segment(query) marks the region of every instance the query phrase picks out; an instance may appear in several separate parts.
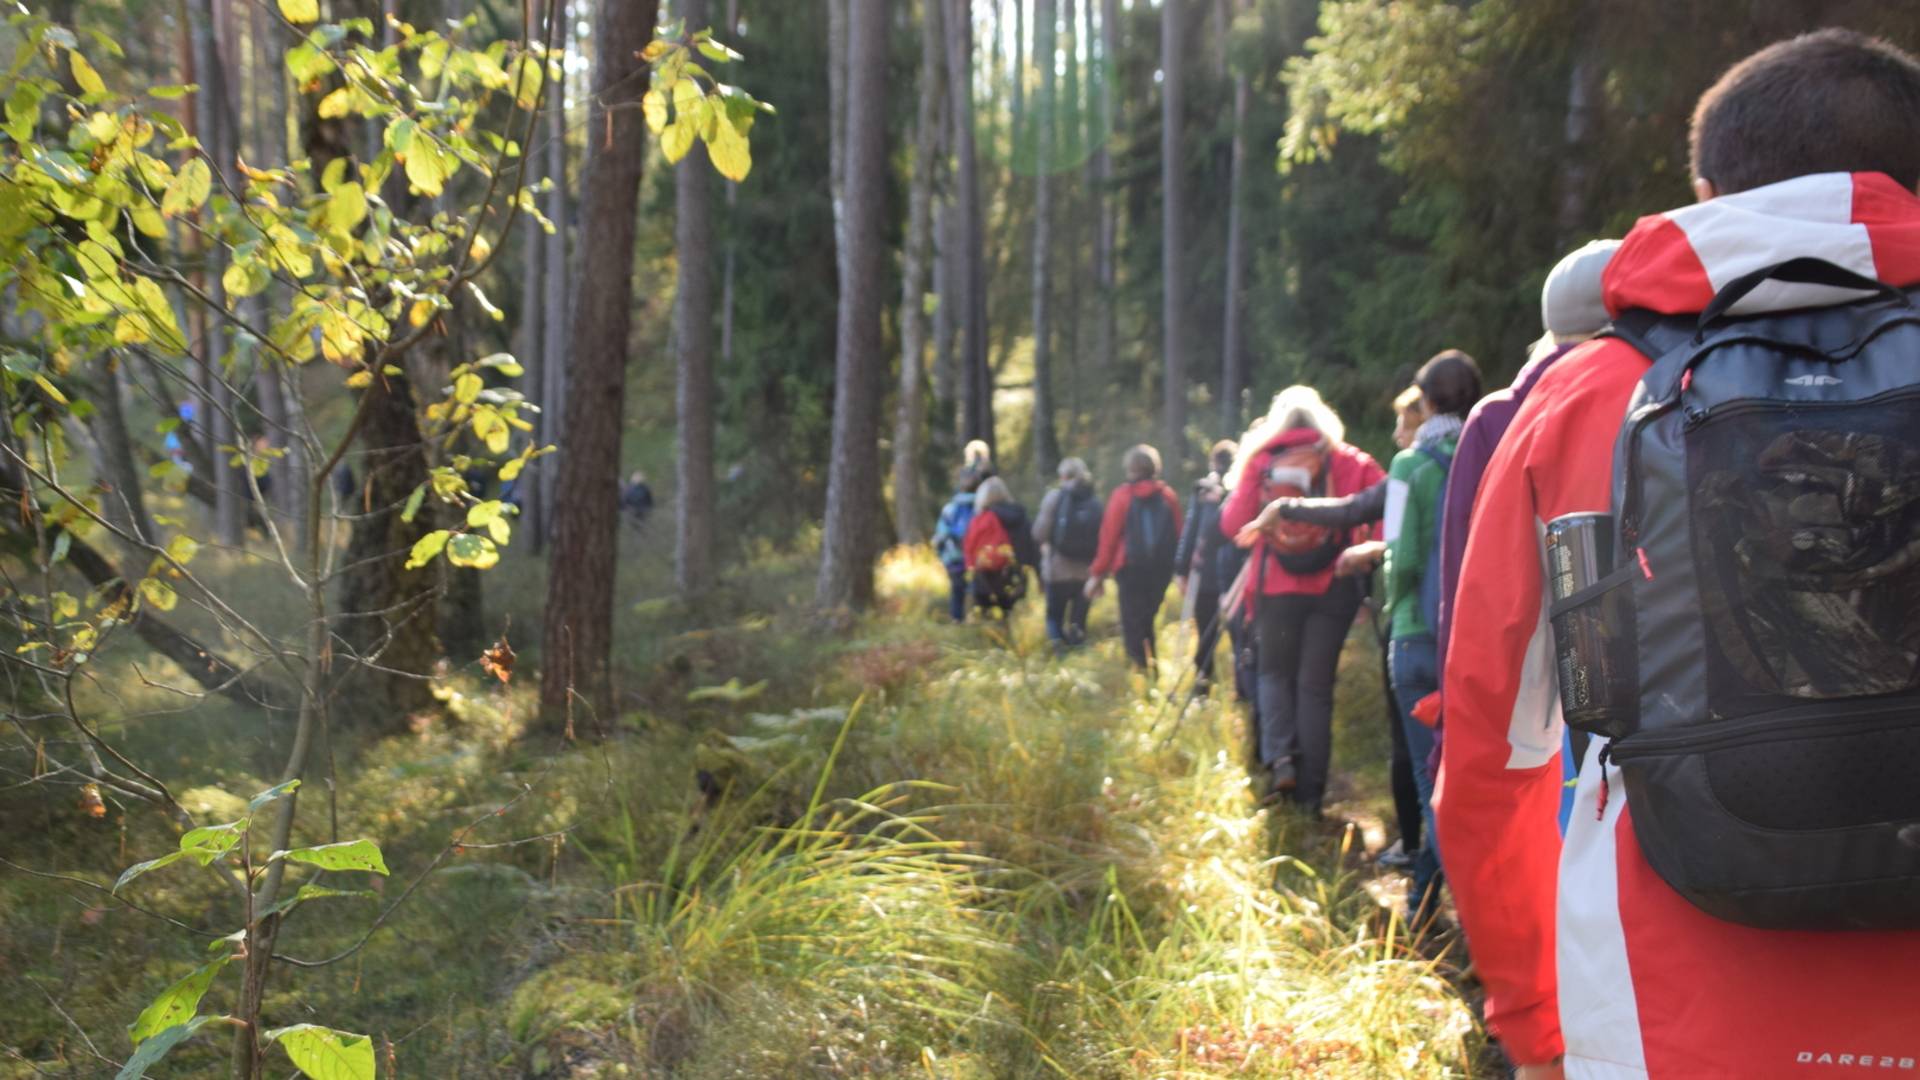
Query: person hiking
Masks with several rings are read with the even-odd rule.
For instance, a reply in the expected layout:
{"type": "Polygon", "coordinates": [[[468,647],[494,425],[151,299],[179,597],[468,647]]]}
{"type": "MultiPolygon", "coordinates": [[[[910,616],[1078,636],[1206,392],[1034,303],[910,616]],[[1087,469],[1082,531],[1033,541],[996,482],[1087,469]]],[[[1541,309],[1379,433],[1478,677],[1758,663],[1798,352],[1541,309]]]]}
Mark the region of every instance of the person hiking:
{"type": "Polygon", "coordinates": [[[972,598],[982,616],[997,614],[1004,620],[1027,591],[1026,570],[1039,564],[1038,547],[1031,535],[1032,525],[1024,508],[1014,500],[1004,480],[992,476],[981,484],[963,543],[965,566],[972,577],[972,598]]]}
{"type": "Polygon", "coordinates": [[[1095,491],[1091,473],[1083,460],[1073,456],[1060,462],[1057,484],[1043,497],[1031,531],[1041,550],[1040,577],[1045,591],[1047,636],[1057,652],[1080,645],[1084,640],[1089,601],[1084,591],[1097,550],[1104,505],[1095,491]]]}
{"type": "Polygon", "coordinates": [[[1388,652],[1391,686],[1408,747],[1427,837],[1412,861],[1412,879],[1407,908],[1408,924],[1416,929],[1428,925],[1438,913],[1441,859],[1432,824],[1433,773],[1429,765],[1435,738],[1433,726],[1415,713],[1416,706],[1441,687],[1437,639],[1440,588],[1439,541],[1448,476],[1465,416],[1481,396],[1482,382],[1477,362],[1460,350],[1445,350],[1427,361],[1415,376],[1425,415],[1409,447],[1398,452],[1390,465],[1385,521],[1384,608],[1390,624],[1388,652]]]}
{"type": "Polygon", "coordinates": [[[1097,551],[1084,592],[1090,601],[1099,597],[1108,578],[1117,580],[1123,648],[1135,669],[1150,669],[1155,658],[1154,628],[1158,612],[1175,571],[1174,553],[1182,523],[1180,503],[1174,491],[1159,478],[1161,462],[1157,449],[1141,443],[1127,450],[1122,461],[1126,481],[1114,489],[1107,500],[1097,551]]]}
{"type": "Polygon", "coordinates": [[[1261,520],[1265,506],[1285,495],[1349,495],[1369,487],[1385,475],[1373,458],[1344,441],[1344,424],[1313,388],[1295,385],[1276,395],[1268,414],[1238,441],[1238,454],[1225,479],[1230,492],[1222,508],[1220,530],[1238,545],[1252,550],[1245,608],[1255,625],[1258,655],[1256,684],[1260,763],[1268,773],[1263,801],[1289,800],[1316,817],[1325,797],[1331,751],[1333,691],[1339,655],[1360,603],[1361,589],[1351,577],[1336,578],[1334,563],[1357,535],[1355,530],[1319,529],[1261,520]]]}
{"type": "Polygon", "coordinates": [[[1237,444],[1231,440],[1219,440],[1210,451],[1211,471],[1194,484],[1190,512],[1175,553],[1176,580],[1191,612],[1197,638],[1194,666],[1196,694],[1206,694],[1214,677],[1215,655],[1223,626],[1219,613],[1221,593],[1232,581],[1221,577],[1220,547],[1227,546],[1219,528],[1220,509],[1226,493],[1223,477],[1237,453],[1237,444]]]}
{"type": "Polygon", "coordinates": [[[621,490],[619,504],[633,527],[637,530],[642,530],[655,505],[654,495],[643,471],[635,470],[621,490]]]}
{"type": "Polygon", "coordinates": [[[1692,118],[1690,161],[1698,203],[1637,222],[1603,272],[1603,295],[1616,330],[1563,355],[1540,377],[1493,454],[1476,498],[1453,604],[1443,697],[1447,728],[1434,810],[1458,910],[1486,996],[1486,1023],[1523,1079],[1789,1077],[1913,1070],[1920,1059],[1920,934],[1911,835],[1920,819],[1911,771],[1885,764],[1914,759],[1913,656],[1916,569],[1909,557],[1920,468],[1914,393],[1912,304],[1920,268],[1920,61],[1888,44],[1849,31],[1827,30],[1774,44],[1736,64],[1702,95],[1692,118]],[[1618,517],[1588,538],[1615,547],[1591,596],[1561,606],[1544,560],[1576,553],[1546,541],[1618,517]],[[1569,705],[1591,731],[1564,842],[1551,818],[1560,795],[1561,720],[1569,705]],[[1602,601],[1593,641],[1561,640],[1549,612],[1581,615],[1602,601]],[[1728,393],[1748,394],[1749,407],[1724,407],[1728,393]],[[1557,679],[1563,647],[1576,679],[1557,679]],[[1633,400],[1653,407],[1627,421],[1633,400]]]}
{"type": "MultiPolygon", "coordinates": [[[[1376,856],[1376,866],[1391,870],[1409,870],[1420,853],[1425,831],[1423,808],[1399,708],[1394,699],[1388,662],[1391,625],[1370,581],[1362,587],[1379,646],[1383,710],[1390,741],[1389,778],[1399,836],[1376,856]]],[[[1283,498],[1274,500],[1263,513],[1272,520],[1287,520],[1328,527],[1350,529],[1380,521],[1384,514],[1389,482],[1384,479],[1359,493],[1341,498],[1283,498]]],[[[1409,386],[1392,401],[1396,421],[1392,436],[1397,451],[1412,447],[1415,434],[1427,413],[1418,387],[1409,386]]],[[[1349,561],[1349,570],[1371,574],[1385,548],[1365,547],[1349,561]]]]}
{"type": "Polygon", "coordinates": [[[977,440],[967,445],[965,462],[955,472],[955,492],[941,510],[930,541],[949,578],[949,618],[956,623],[964,622],[969,600],[969,593],[964,542],[974,512],[977,489],[992,471],[986,443],[977,440]]]}

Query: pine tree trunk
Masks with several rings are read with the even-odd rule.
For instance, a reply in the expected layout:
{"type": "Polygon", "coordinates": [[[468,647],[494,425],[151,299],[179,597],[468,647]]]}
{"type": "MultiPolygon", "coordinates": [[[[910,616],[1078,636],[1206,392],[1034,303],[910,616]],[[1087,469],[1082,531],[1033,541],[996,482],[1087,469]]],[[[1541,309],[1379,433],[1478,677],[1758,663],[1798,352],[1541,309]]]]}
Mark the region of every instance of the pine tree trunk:
{"type": "Polygon", "coordinates": [[[1034,233],[1032,259],[1032,329],[1034,334],[1033,461],[1036,476],[1050,476],[1061,457],[1054,422],[1052,375],[1051,261],[1053,217],[1053,154],[1057,130],[1055,65],[1057,14],[1055,0],[1039,0],[1036,5],[1033,56],[1040,73],[1036,103],[1029,126],[1033,136],[1035,174],[1034,233]]]}
{"type": "Polygon", "coordinates": [[[610,666],[617,521],[618,466],[630,332],[639,187],[649,142],[637,104],[647,85],[646,66],[637,56],[653,36],[658,0],[628,0],[595,6],[596,58],[587,124],[588,148],[581,206],[581,274],[569,321],[568,376],[561,463],[556,488],[552,566],[544,631],[541,703],[545,723],[573,731],[576,701],[583,719],[598,730],[613,717],[615,696],[610,666]]]}
{"type": "MultiPolygon", "coordinates": [[[[673,338],[677,359],[676,545],[675,550],[676,583],[682,595],[700,592],[712,584],[714,469],[713,274],[713,179],[704,144],[698,140],[675,168],[676,216],[675,243],[678,277],[673,312],[673,338]]],[[[712,20],[709,0],[675,0],[676,14],[691,32],[707,27],[712,20]]]]}
{"type": "Polygon", "coordinates": [[[958,312],[964,416],[962,431],[964,439],[982,439],[992,448],[996,443],[992,410],[992,376],[987,357],[987,304],[984,253],[984,221],[974,124],[972,84],[972,25],[970,0],[949,0],[946,40],[950,93],[954,111],[953,127],[957,152],[953,233],[957,239],[959,279],[953,283],[959,304],[958,312]]]}
{"type": "MultiPolygon", "coordinates": [[[[217,543],[236,548],[244,543],[245,506],[241,482],[228,462],[236,441],[232,395],[226,368],[226,328],[217,315],[209,313],[200,343],[198,410],[196,420],[206,433],[213,467],[210,479],[214,490],[213,532],[217,543]]],[[[227,76],[216,33],[217,14],[214,0],[193,0],[190,6],[190,28],[195,76],[201,88],[194,96],[195,128],[218,190],[233,158],[225,99],[227,76]]],[[[223,277],[227,252],[215,241],[204,248],[202,288],[215,312],[225,308],[223,277]]]]}
{"type": "Polygon", "coordinates": [[[846,243],[837,319],[835,390],[831,454],[817,603],[824,610],[865,609],[872,601],[876,494],[878,487],[879,376],[883,369],[880,326],[883,235],[887,177],[885,102],[888,18],[886,0],[849,0],[846,100],[852,110],[846,120],[846,243]]]}
{"type": "Polygon", "coordinates": [[[1163,277],[1164,431],[1161,452],[1168,471],[1178,473],[1186,459],[1185,436],[1187,413],[1187,371],[1182,313],[1187,293],[1184,274],[1184,163],[1182,155],[1184,112],[1183,86],[1185,62],[1181,4],[1163,2],[1161,12],[1162,121],[1163,277]]]}
{"type": "Polygon", "coordinates": [[[1226,270],[1220,406],[1222,431],[1240,431],[1246,381],[1243,336],[1244,312],[1244,285],[1247,257],[1243,233],[1243,213],[1246,156],[1245,131],[1250,92],[1248,77],[1243,73],[1234,76],[1233,131],[1231,145],[1226,254],[1226,270]]]}
{"type": "MultiPolygon", "coordinates": [[[[569,245],[572,226],[567,168],[565,79],[550,84],[547,92],[548,130],[554,134],[547,142],[546,175],[553,182],[546,199],[545,214],[555,227],[555,233],[545,236],[545,262],[542,273],[545,298],[542,343],[543,369],[541,444],[562,447],[569,398],[571,362],[568,316],[572,310],[569,245]]],[[[554,532],[559,489],[558,471],[565,468],[563,455],[547,462],[537,483],[542,504],[540,540],[549,542],[554,532]]],[[[562,43],[573,41],[567,0],[553,0],[557,7],[555,21],[562,43]]],[[[605,129],[588,135],[589,144],[606,141],[605,129]]],[[[657,0],[650,0],[648,10],[657,12],[657,0]]],[[[651,37],[652,23],[650,18],[645,33],[651,37]]],[[[624,339],[618,344],[624,357],[624,339]]]]}
{"type": "MultiPolygon", "coordinates": [[[[518,358],[523,367],[526,392],[544,412],[546,404],[544,396],[546,368],[544,345],[545,304],[544,277],[546,234],[540,224],[530,213],[521,222],[521,286],[518,358]]],[[[517,525],[535,552],[543,551],[546,539],[545,505],[541,497],[541,462],[536,462],[522,471],[516,486],[524,516],[517,525]]],[[[544,172],[543,140],[563,140],[565,132],[549,123],[537,125],[524,158],[522,182],[529,190],[537,186],[544,172]]],[[[540,0],[533,0],[529,9],[536,28],[548,26],[545,17],[551,14],[540,0]]],[[[545,93],[552,96],[561,89],[559,82],[546,86],[545,93]]],[[[536,440],[540,430],[536,425],[536,440]]]]}
{"type": "Polygon", "coordinates": [[[1117,235],[1117,220],[1112,197],[1114,174],[1111,150],[1112,134],[1119,126],[1115,88],[1118,77],[1120,14],[1119,0],[1105,0],[1101,18],[1101,49],[1099,103],[1101,121],[1095,158],[1095,282],[1098,295],[1095,341],[1096,380],[1110,379],[1114,373],[1117,338],[1115,251],[1117,235]]]}
{"type": "Polygon", "coordinates": [[[927,510],[920,469],[927,414],[924,388],[926,319],[925,306],[927,267],[931,236],[931,208],[940,134],[944,60],[941,50],[940,6],[936,3],[925,4],[921,37],[922,53],[908,224],[902,270],[902,296],[898,323],[902,349],[893,441],[894,535],[900,544],[916,544],[925,539],[927,510]]]}
{"type": "Polygon", "coordinates": [[[826,0],[828,45],[829,169],[829,187],[834,229],[836,266],[843,279],[845,272],[844,255],[846,243],[845,228],[845,145],[847,122],[847,60],[849,5],[853,0],[826,0]]]}

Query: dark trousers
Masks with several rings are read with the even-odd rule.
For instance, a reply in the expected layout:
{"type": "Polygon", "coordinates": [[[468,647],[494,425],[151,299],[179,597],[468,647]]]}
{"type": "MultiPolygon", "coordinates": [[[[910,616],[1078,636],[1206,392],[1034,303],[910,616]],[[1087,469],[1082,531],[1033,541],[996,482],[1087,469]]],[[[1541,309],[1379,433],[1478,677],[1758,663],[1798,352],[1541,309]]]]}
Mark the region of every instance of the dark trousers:
{"type": "Polygon", "coordinates": [[[1361,600],[1360,591],[1353,579],[1336,579],[1324,594],[1288,594],[1258,598],[1258,702],[1261,762],[1270,765],[1283,758],[1292,758],[1298,780],[1291,799],[1317,814],[1325,797],[1331,754],[1333,695],[1339,656],[1361,600]]]}
{"type": "Polygon", "coordinates": [[[1203,683],[1211,683],[1215,670],[1215,655],[1223,630],[1220,614],[1220,592],[1214,589],[1202,589],[1195,594],[1194,617],[1198,640],[1194,663],[1197,676],[1203,683]]]}
{"type": "Polygon", "coordinates": [[[1420,849],[1422,842],[1422,806],[1414,775],[1412,759],[1389,672],[1387,647],[1383,643],[1381,651],[1381,671],[1386,707],[1386,716],[1391,737],[1390,780],[1396,820],[1404,852],[1411,856],[1420,849]]]}
{"type": "Polygon", "coordinates": [[[1080,645],[1084,640],[1086,624],[1090,603],[1085,594],[1085,581],[1050,582],[1046,586],[1046,611],[1045,620],[1047,636],[1055,645],[1068,646],[1080,645]]]}
{"type": "Polygon", "coordinates": [[[950,602],[949,613],[952,621],[957,623],[964,622],[969,598],[968,574],[964,567],[957,568],[949,567],[948,572],[950,584],[950,602]]]}
{"type": "Polygon", "coordinates": [[[1168,579],[1131,575],[1123,568],[1116,577],[1121,629],[1124,648],[1131,664],[1137,668],[1147,669],[1154,659],[1156,618],[1169,583],[1168,579]]]}

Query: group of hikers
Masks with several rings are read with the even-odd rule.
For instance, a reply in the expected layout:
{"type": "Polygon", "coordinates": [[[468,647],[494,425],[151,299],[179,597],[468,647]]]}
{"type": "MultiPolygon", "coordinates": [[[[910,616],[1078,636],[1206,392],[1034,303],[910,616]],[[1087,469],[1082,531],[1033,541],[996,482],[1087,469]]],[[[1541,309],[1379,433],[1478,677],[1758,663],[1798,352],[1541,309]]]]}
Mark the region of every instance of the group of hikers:
{"type": "Polygon", "coordinates": [[[1035,566],[1046,591],[1048,637],[1064,650],[1084,641],[1088,605],[1113,578],[1128,659],[1151,665],[1156,613],[1175,580],[1201,633],[1194,675],[1206,685],[1221,631],[1233,641],[1234,685],[1251,709],[1263,797],[1318,815],[1327,794],[1336,665],[1374,577],[1394,740],[1394,789],[1413,926],[1430,929],[1450,888],[1493,1033],[1521,1078],[1780,1077],[1920,1071],[1920,590],[1920,61],[1882,40],[1833,29],[1776,43],[1733,66],[1696,103],[1689,146],[1696,203],[1643,218],[1620,240],[1589,243],[1557,264],[1542,289],[1543,333],[1510,386],[1483,398],[1480,366],[1458,349],[1433,355],[1394,402],[1398,451],[1386,469],[1345,441],[1342,421],[1312,388],[1291,386],[1241,439],[1219,443],[1184,509],[1147,445],[1125,453],[1125,481],[1101,503],[1084,462],[1071,458],[1031,520],[974,447],[936,536],[953,585],[951,617],[1010,611],[1035,566]]]}

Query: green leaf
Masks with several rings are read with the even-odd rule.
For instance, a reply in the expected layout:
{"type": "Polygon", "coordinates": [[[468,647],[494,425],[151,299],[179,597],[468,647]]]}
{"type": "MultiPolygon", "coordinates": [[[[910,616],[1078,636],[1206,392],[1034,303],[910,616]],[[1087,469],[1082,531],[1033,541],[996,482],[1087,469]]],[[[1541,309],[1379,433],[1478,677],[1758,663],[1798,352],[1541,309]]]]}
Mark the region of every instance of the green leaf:
{"type": "Polygon", "coordinates": [[[453,537],[448,546],[447,560],[455,566],[484,570],[496,565],[500,559],[497,546],[490,539],[469,533],[453,537]]]}
{"type": "Polygon", "coordinates": [[[669,164],[676,164],[683,159],[690,149],[697,136],[696,125],[684,113],[680,119],[666,127],[660,134],[660,142],[663,155],[669,164]]]}
{"type": "Polygon", "coordinates": [[[744,180],[750,171],[752,163],[748,140],[730,121],[714,125],[713,135],[707,143],[709,158],[716,170],[727,179],[737,182],[744,180]]]}
{"type": "Polygon", "coordinates": [[[370,1038],[316,1025],[303,1024],[268,1031],[261,1037],[268,1042],[278,1042],[301,1072],[314,1080],[375,1080],[375,1054],[370,1038]]]}
{"type": "Polygon", "coordinates": [[[737,676],[731,678],[724,684],[697,688],[687,694],[687,701],[720,700],[735,703],[753,699],[763,693],[769,685],[767,680],[761,680],[752,684],[743,686],[737,676]]]}
{"type": "Polygon", "coordinates": [[[132,880],[150,871],[162,868],[182,859],[183,853],[176,851],[131,866],[117,879],[111,891],[116,892],[132,880]]]}
{"type": "Polygon", "coordinates": [[[177,84],[151,87],[147,92],[152,97],[163,100],[175,100],[197,91],[199,88],[197,84],[177,84]]]}
{"type": "Polygon", "coordinates": [[[459,404],[469,404],[475,401],[484,387],[484,381],[478,373],[464,372],[453,381],[453,397],[459,404]]]}
{"type": "Polygon", "coordinates": [[[659,89],[650,89],[643,95],[642,108],[645,121],[650,131],[657,135],[661,135],[667,125],[667,98],[659,89]]]}
{"type": "Polygon", "coordinates": [[[446,546],[452,534],[449,530],[435,530],[422,537],[412,547],[405,568],[414,569],[424,566],[441,553],[446,546]]]}
{"type": "Polygon", "coordinates": [[[204,866],[223,856],[237,845],[249,823],[247,818],[235,822],[192,829],[182,836],[179,845],[180,854],[204,866]]]}
{"type": "Polygon", "coordinates": [[[350,233],[367,217],[368,207],[364,188],[357,182],[340,183],[333,191],[326,204],[326,218],[329,228],[339,233],[350,233]]]}
{"type": "Polygon", "coordinates": [[[301,781],[297,779],[293,779],[274,786],[255,795],[249,802],[249,815],[257,814],[262,808],[273,802],[294,792],[300,787],[301,781]]]}
{"type": "Polygon", "coordinates": [[[256,258],[236,258],[221,275],[222,286],[229,297],[242,298],[255,295],[265,290],[271,282],[271,276],[267,268],[256,258]]]}
{"type": "Polygon", "coordinates": [[[191,1037],[204,1025],[222,1017],[197,1016],[184,1023],[158,1033],[143,1042],[116,1075],[115,1080],[139,1080],[146,1075],[146,1070],[158,1062],[175,1046],[191,1037]]]}
{"type": "Polygon", "coordinates": [[[212,181],[210,168],[204,159],[196,157],[187,162],[169,185],[162,199],[162,213],[168,216],[175,216],[196,210],[204,204],[210,194],[212,181]]]}
{"type": "Polygon", "coordinates": [[[725,45],[710,39],[698,41],[696,47],[701,54],[710,60],[719,63],[726,63],[743,59],[741,54],[725,45]]]}
{"type": "Polygon", "coordinates": [[[198,968],[163,991],[139,1016],[129,1028],[129,1036],[134,1046],[171,1028],[183,1025],[193,1016],[216,976],[235,957],[229,954],[198,968]]]}
{"type": "Polygon", "coordinates": [[[288,49],[286,55],[286,67],[297,83],[305,84],[319,77],[333,66],[332,62],[325,52],[311,44],[302,43],[288,49]]]}
{"type": "Polygon", "coordinates": [[[106,95],[106,87],[102,78],[83,54],[75,51],[68,53],[73,77],[85,97],[102,96],[106,95]]]}
{"type": "Polygon", "coordinates": [[[544,78],[543,64],[533,56],[522,56],[518,63],[515,80],[515,95],[516,103],[521,109],[530,111],[538,106],[544,78]]]}
{"type": "Polygon", "coordinates": [[[278,7],[283,17],[296,24],[305,24],[317,21],[320,14],[317,0],[278,0],[278,7]]]}
{"type": "Polygon", "coordinates": [[[410,147],[405,153],[405,172],[411,186],[421,194],[435,196],[442,192],[447,174],[447,168],[438,150],[428,138],[416,135],[410,139],[410,147]]]}
{"type": "Polygon", "coordinates": [[[294,896],[283,898],[256,915],[256,919],[263,919],[271,915],[283,913],[306,901],[325,898],[349,898],[372,899],[376,894],[369,890],[348,890],[331,888],[310,884],[302,886],[294,896]]]}
{"type": "Polygon", "coordinates": [[[176,562],[182,565],[189,564],[197,554],[200,546],[195,539],[184,534],[179,534],[172,538],[168,543],[165,550],[168,556],[176,562]]]}
{"type": "Polygon", "coordinates": [[[426,484],[422,483],[413,490],[403,508],[401,518],[403,522],[411,523],[417,514],[424,500],[426,492],[426,484]]]}
{"type": "Polygon", "coordinates": [[[276,852],[271,858],[309,864],[323,870],[336,871],[370,871],[384,876],[389,873],[378,847],[372,840],[360,839],[343,842],[276,852]]]}

